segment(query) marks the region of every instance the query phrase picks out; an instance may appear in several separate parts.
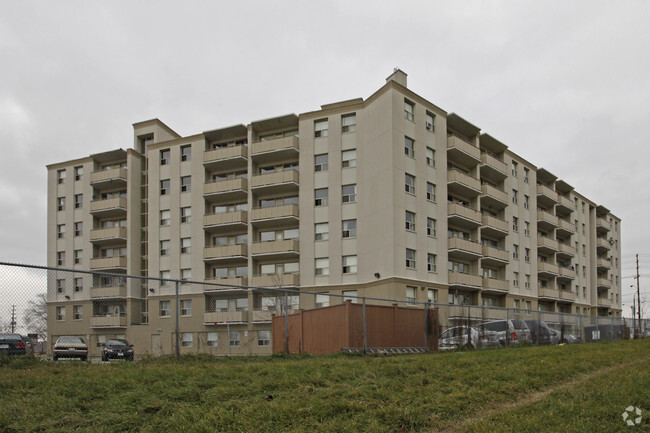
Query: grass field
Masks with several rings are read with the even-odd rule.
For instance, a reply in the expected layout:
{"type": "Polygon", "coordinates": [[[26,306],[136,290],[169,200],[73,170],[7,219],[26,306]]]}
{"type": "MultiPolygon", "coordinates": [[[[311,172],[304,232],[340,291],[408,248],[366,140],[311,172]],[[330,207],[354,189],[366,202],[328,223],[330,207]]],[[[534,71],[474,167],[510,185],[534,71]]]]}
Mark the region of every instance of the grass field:
{"type": "Polygon", "coordinates": [[[626,432],[650,430],[650,339],[562,346],[522,347],[493,350],[380,357],[349,356],[241,358],[194,357],[149,359],[141,362],[95,364],[75,362],[52,363],[26,359],[0,359],[0,432],[77,432],[141,432],[399,432],[403,431],[518,432],[626,432]],[[642,425],[626,427],[621,415],[629,404],[644,409],[642,425]]]}

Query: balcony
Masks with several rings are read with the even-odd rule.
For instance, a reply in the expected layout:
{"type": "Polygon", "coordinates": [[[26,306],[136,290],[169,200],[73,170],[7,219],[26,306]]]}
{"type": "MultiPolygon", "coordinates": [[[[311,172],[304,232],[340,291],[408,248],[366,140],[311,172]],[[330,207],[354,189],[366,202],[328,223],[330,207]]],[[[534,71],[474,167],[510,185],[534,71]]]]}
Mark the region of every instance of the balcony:
{"type": "Polygon", "coordinates": [[[478,210],[463,206],[457,203],[448,204],[448,220],[450,224],[465,228],[475,228],[481,225],[482,220],[480,212],[478,210]]]}
{"type": "Polygon", "coordinates": [[[550,230],[557,228],[559,224],[558,217],[546,211],[542,210],[537,210],[538,228],[550,230]]]}
{"type": "Polygon", "coordinates": [[[93,270],[124,269],[125,270],[127,266],[127,258],[124,256],[120,257],[96,258],[90,259],[90,269],[93,270]]]}
{"type": "Polygon", "coordinates": [[[505,208],[508,204],[508,194],[501,189],[486,183],[481,184],[481,203],[482,207],[485,207],[498,210],[505,208]]]}
{"type": "Polygon", "coordinates": [[[127,317],[125,313],[121,315],[102,315],[92,316],[90,322],[91,328],[123,328],[127,326],[127,317]]]}
{"type": "Polygon", "coordinates": [[[605,218],[601,217],[597,217],[596,220],[596,228],[598,235],[606,235],[611,229],[609,221],[605,218]]]}
{"type": "Polygon", "coordinates": [[[244,199],[247,197],[248,181],[244,178],[236,178],[234,179],[230,179],[205,183],[204,185],[203,196],[209,200],[221,200],[225,201],[229,200],[244,199]]]}
{"type": "Polygon", "coordinates": [[[481,220],[482,225],[481,232],[483,234],[494,237],[498,239],[505,237],[509,232],[509,224],[507,221],[488,215],[482,215],[481,220]]]}
{"type": "Polygon", "coordinates": [[[481,185],[480,180],[462,171],[455,169],[449,169],[448,172],[447,186],[450,193],[457,194],[464,197],[477,197],[481,192],[481,185]]]}
{"type": "Polygon", "coordinates": [[[597,287],[600,288],[605,288],[610,289],[611,287],[611,281],[607,278],[598,277],[597,280],[597,287]]]}
{"type": "Polygon", "coordinates": [[[507,280],[492,278],[487,278],[483,277],[482,280],[482,287],[485,292],[490,291],[505,292],[509,291],[509,283],[507,280]]]}
{"type": "Polygon", "coordinates": [[[90,204],[90,213],[94,216],[102,218],[116,216],[123,216],[127,211],[127,199],[122,197],[99,200],[93,200],[90,204]]]}
{"type": "Polygon", "coordinates": [[[547,186],[543,185],[537,185],[537,199],[538,203],[545,207],[551,207],[555,206],[558,202],[558,196],[557,192],[547,186]]]}
{"type": "Polygon", "coordinates": [[[457,257],[458,258],[468,260],[475,260],[482,255],[482,248],[480,243],[473,241],[465,239],[454,237],[449,237],[448,240],[448,244],[449,256],[457,257]]]}
{"type": "Polygon", "coordinates": [[[284,205],[253,209],[251,220],[256,226],[264,226],[284,224],[298,221],[299,217],[299,207],[295,204],[284,205]]]}
{"type": "Polygon", "coordinates": [[[204,291],[217,291],[231,288],[233,286],[239,287],[248,285],[248,277],[232,277],[230,278],[206,278],[205,281],[206,285],[202,286],[204,291]]]}
{"type": "Polygon", "coordinates": [[[95,189],[100,190],[123,188],[127,185],[127,168],[117,168],[105,170],[97,171],[90,173],[90,183],[95,189]]]}
{"type": "Polygon", "coordinates": [[[562,266],[558,266],[559,272],[559,278],[572,280],[575,279],[576,273],[575,268],[571,267],[562,266]]]}
{"type": "Polygon", "coordinates": [[[100,245],[108,245],[110,244],[126,242],[127,236],[127,227],[111,227],[113,228],[96,229],[90,230],[90,240],[93,244],[100,245]]]}
{"type": "Polygon", "coordinates": [[[256,257],[263,256],[272,256],[276,258],[289,258],[299,255],[299,241],[295,239],[287,239],[289,240],[284,240],[261,242],[257,242],[252,244],[251,254],[256,257]]]}
{"type": "Polygon", "coordinates": [[[575,249],[573,246],[566,244],[562,243],[558,243],[559,251],[558,249],[557,255],[558,257],[563,256],[575,257],[575,249]]]}
{"type": "Polygon", "coordinates": [[[205,261],[214,261],[237,258],[245,258],[247,255],[247,245],[242,244],[240,245],[229,245],[219,246],[205,247],[204,250],[204,257],[203,257],[205,261]]]}
{"type": "Polygon", "coordinates": [[[251,184],[251,188],[255,190],[256,193],[275,193],[282,194],[298,190],[299,178],[299,172],[296,170],[287,170],[285,171],[276,172],[265,174],[259,174],[252,177],[251,184]]]}
{"type": "Polygon", "coordinates": [[[484,256],[481,263],[488,264],[501,264],[499,265],[508,264],[510,255],[508,251],[504,249],[497,248],[487,245],[482,245],[482,255],[484,256]]]}
{"type": "Polygon", "coordinates": [[[269,322],[272,320],[272,316],[274,312],[266,310],[255,310],[253,311],[252,312],[252,316],[253,322],[269,322]]]}
{"type": "Polygon", "coordinates": [[[546,298],[559,299],[560,297],[560,291],[556,289],[552,288],[544,288],[540,287],[539,289],[538,287],[538,297],[541,298],[546,298]]]}
{"type": "Polygon", "coordinates": [[[538,274],[544,274],[548,275],[555,276],[559,274],[559,269],[558,265],[552,263],[546,262],[538,262],[538,274]]]}
{"type": "Polygon", "coordinates": [[[457,161],[464,166],[469,167],[475,166],[481,162],[481,156],[480,149],[472,144],[457,136],[452,134],[453,135],[448,135],[447,142],[447,152],[448,160],[457,161]]]}
{"type": "Polygon", "coordinates": [[[483,282],[482,276],[451,271],[448,271],[448,280],[450,286],[460,286],[465,288],[469,288],[478,289],[482,288],[483,282]]]}
{"type": "Polygon", "coordinates": [[[499,182],[507,178],[508,172],[508,168],[506,163],[488,153],[481,153],[480,158],[481,162],[480,171],[481,177],[484,178],[499,182]]]}
{"type": "Polygon", "coordinates": [[[224,311],[222,312],[208,312],[204,313],[204,324],[208,325],[211,324],[244,323],[248,321],[248,311],[224,311]]]}
{"type": "Polygon", "coordinates": [[[571,199],[567,197],[562,195],[558,195],[558,199],[557,206],[561,213],[564,214],[569,214],[575,210],[575,204],[571,199]]]}
{"type": "Polygon", "coordinates": [[[597,303],[598,307],[604,307],[609,308],[612,306],[612,302],[611,299],[607,298],[599,298],[601,297],[597,298],[597,303]]]}
{"type": "Polygon", "coordinates": [[[564,219],[558,218],[558,223],[557,233],[561,236],[566,237],[574,234],[575,232],[575,227],[573,223],[564,219]]]}
{"type": "Polygon", "coordinates": [[[611,260],[607,258],[603,258],[599,257],[597,259],[597,267],[603,270],[607,270],[611,269],[611,260]]]}
{"type": "Polygon", "coordinates": [[[291,136],[287,137],[282,137],[269,140],[260,141],[252,143],[251,154],[252,158],[259,164],[271,163],[277,161],[285,161],[295,159],[297,159],[299,154],[299,139],[295,136],[291,136]]]}
{"type": "Polygon", "coordinates": [[[227,226],[232,228],[241,227],[246,227],[248,220],[248,211],[234,211],[232,212],[228,212],[213,214],[208,214],[204,215],[203,224],[205,230],[208,231],[216,229],[223,229],[227,226]]]}
{"type": "Polygon", "coordinates": [[[538,236],[537,241],[538,251],[542,252],[551,253],[557,252],[559,249],[559,244],[557,240],[551,239],[547,237],[542,236],[538,236]]]}
{"type": "Polygon", "coordinates": [[[248,152],[248,146],[238,145],[237,146],[218,148],[219,149],[208,150],[204,152],[203,161],[204,166],[209,170],[214,171],[221,170],[227,168],[245,168],[247,164],[248,152]]]}
{"type": "Polygon", "coordinates": [[[566,291],[559,291],[559,296],[560,300],[566,301],[569,302],[575,302],[576,298],[576,294],[574,292],[566,291]]]}
{"type": "Polygon", "coordinates": [[[114,285],[116,286],[98,287],[90,287],[90,298],[105,298],[112,297],[110,298],[121,297],[126,297],[127,290],[125,285],[114,285]]]}
{"type": "Polygon", "coordinates": [[[597,248],[597,250],[602,251],[608,251],[611,249],[611,245],[609,241],[605,238],[598,237],[596,242],[597,248]]]}
{"type": "Polygon", "coordinates": [[[273,274],[271,275],[266,275],[254,276],[252,279],[252,285],[256,287],[270,287],[274,288],[283,287],[296,287],[300,285],[300,274],[273,274]]]}

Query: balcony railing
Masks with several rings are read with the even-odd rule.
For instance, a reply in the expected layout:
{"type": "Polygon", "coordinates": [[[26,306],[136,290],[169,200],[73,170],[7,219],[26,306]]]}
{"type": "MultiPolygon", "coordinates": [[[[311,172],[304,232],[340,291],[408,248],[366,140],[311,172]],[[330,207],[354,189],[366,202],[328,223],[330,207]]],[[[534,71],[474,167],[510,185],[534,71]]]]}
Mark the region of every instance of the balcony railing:
{"type": "Polygon", "coordinates": [[[575,255],[575,249],[573,246],[562,243],[558,243],[559,248],[559,252],[562,253],[573,256],[575,255]]]}
{"type": "Polygon", "coordinates": [[[476,195],[481,189],[481,185],[480,180],[468,174],[456,169],[448,169],[448,184],[458,183],[465,187],[464,190],[472,190],[476,191],[476,195]]]}
{"type": "Polygon", "coordinates": [[[203,159],[204,163],[218,162],[235,158],[239,158],[246,159],[248,155],[248,146],[238,145],[240,146],[227,147],[210,150],[205,151],[203,159]]]}
{"type": "Polygon", "coordinates": [[[90,206],[90,214],[111,213],[121,213],[126,212],[127,208],[127,199],[122,197],[118,197],[114,198],[95,200],[91,201],[90,206]]]}
{"type": "Polygon", "coordinates": [[[96,229],[90,230],[90,241],[97,241],[117,239],[127,239],[127,227],[111,227],[113,228],[96,229]]]}
{"type": "Polygon", "coordinates": [[[478,288],[482,287],[483,281],[482,276],[473,274],[469,274],[452,271],[448,271],[448,280],[450,285],[456,285],[478,287],[478,288]]]}
{"type": "Polygon", "coordinates": [[[208,312],[204,313],[204,323],[211,324],[240,323],[248,321],[248,311],[226,311],[224,312],[208,312]]]}
{"type": "Polygon", "coordinates": [[[537,240],[537,244],[538,248],[547,248],[555,251],[559,250],[559,245],[558,241],[544,236],[538,236],[537,240]]]}
{"type": "Polygon", "coordinates": [[[569,210],[573,211],[575,206],[575,203],[569,199],[569,198],[562,195],[558,195],[558,204],[569,210]]]}
{"type": "Polygon", "coordinates": [[[471,221],[477,224],[481,225],[481,215],[478,210],[463,206],[457,203],[448,204],[448,217],[458,216],[471,221]]]}
{"type": "Polygon", "coordinates": [[[560,266],[558,267],[560,276],[565,278],[574,279],[576,275],[576,273],[575,268],[571,267],[560,266]]]}
{"type": "Polygon", "coordinates": [[[602,287],[611,288],[611,282],[609,279],[605,278],[597,278],[597,285],[598,287],[602,287]]]}
{"type": "Polygon", "coordinates": [[[507,280],[492,278],[485,278],[485,276],[482,280],[482,285],[483,289],[491,289],[503,291],[509,291],[509,283],[507,280]]]}
{"type": "Polygon", "coordinates": [[[278,275],[274,274],[272,275],[266,275],[254,276],[252,279],[252,285],[258,287],[274,287],[299,286],[300,284],[300,274],[284,274],[278,275]]]}
{"type": "Polygon", "coordinates": [[[299,209],[298,205],[294,204],[289,204],[287,205],[283,205],[270,207],[260,208],[253,209],[251,221],[268,220],[282,218],[299,218],[299,209]]]}
{"type": "Polygon", "coordinates": [[[559,299],[560,297],[560,291],[556,289],[552,288],[545,288],[539,287],[538,290],[538,297],[554,298],[559,299]]]}
{"type": "Polygon", "coordinates": [[[108,185],[117,186],[126,183],[127,179],[127,168],[116,168],[112,169],[104,170],[92,172],[90,175],[90,184],[96,187],[99,186],[96,184],[104,184],[108,185]]]}
{"type": "Polygon", "coordinates": [[[208,214],[204,215],[204,222],[203,220],[204,227],[237,224],[247,224],[248,218],[248,211],[235,211],[233,212],[228,212],[213,214],[208,214]]]}
{"type": "Polygon", "coordinates": [[[290,239],[286,240],[282,240],[263,242],[259,242],[253,243],[252,248],[252,255],[270,255],[284,253],[299,253],[299,241],[294,239],[290,239]]]}
{"type": "Polygon", "coordinates": [[[597,247],[609,250],[611,249],[611,245],[607,239],[598,237],[600,238],[597,238],[597,247]]]}
{"type": "Polygon", "coordinates": [[[542,273],[559,274],[559,269],[558,265],[552,263],[546,262],[538,262],[538,272],[542,273]]]}
{"type": "Polygon", "coordinates": [[[247,190],[248,186],[247,179],[243,178],[235,178],[226,180],[210,182],[204,184],[204,189],[203,194],[206,195],[226,193],[227,192],[243,190],[243,191],[247,190]]]}
{"type": "Polygon", "coordinates": [[[481,153],[481,162],[484,164],[489,166],[495,170],[501,172],[504,176],[507,176],[508,170],[507,164],[505,162],[498,159],[486,152],[487,153],[481,153]]]}
{"type": "Polygon", "coordinates": [[[605,268],[610,269],[611,267],[611,260],[609,260],[605,258],[597,258],[597,267],[605,268]]]}
{"type": "Polygon", "coordinates": [[[260,174],[253,176],[251,183],[251,188],[257,188],[279,184],[284,184],[289,183],[298,184],[299,180],[299,174],[297,170],[287,170],[283,171],[265,174],[260,174]]]}
{"type": "Polygon", "coordinates": [[[504,232],[509,232],[509,225],[507,221],[488,215],[482,215],[481,222],[482,220],[482,226],[486,226],[504,232]]]}
{"type": "Polygon", "coordinates": [[[480,256],[482,253],[482,248],[480,243],[473,241],[456,237],[449,237],[448,240],[448,246],[449,250],[460,250],[468,252],[472,254],[480,256]]]}
{"type": "Polygon", "coordinates": [[[480,149],[472,144],[457,136],[452,134],[453,135],[448,135],[447,142],[447,149],[456,149],[466,154],[478,162],[480,161],[480,149]]]}
{"type": "Polygon", "coordinates": [[[557,218],[559,223],[558,225],[559,229],[561,229],[566,232],[574,233],[575,232],[575,228],[574,224],[569,221],[562,219],[557,218]]]}
{"type": "Polygon", "coordinates": [[[488,196],[504,204],[508,204],[508,194],[504,191],[493,186],[485,183],[481,185],[481,191],[483,196],[488,196]]]}
{"type": "Polygon", "coordinates": [[[115,285],[117,286],[99,287],[91,287],[90,292],[90,298],[116,297],[126,297],[126,285],[115,285]]]}
{"type": "Polygon", "coordinates": [[[121,257],[97,258],[92,258],[90,261],[90,269],[102,269],[123,268],[127,268],[127,258],[123,256],[121,257]]]}
{"type": "Polygon", "coordinates": [[[121,315],[97,315],[91,317],[90,324],[92,328],[113,327],[127,327],[127,317],[125,313],[121,315]]]}
{"type": "Polygon", "coordinates": [[[204,259],[219,259],[237,257],[243,257],[247,256],[247,244],[242,244],[238,245],[228,245],[220,246],[204,247],[204,259]]]}
{"type": "Polygon", "coordinates": [[[225,286],[244,286],[248,285],[248,277],[243,276],[241,277],[229,277],[221,278],[217,277],[211,278],[206,278],[205,281],[207,284],[203,286],[203,290],[205,291],[220,290],[228,287],[225,286]],[[212,285],[208,283],[213,283],[219,285],[212,285]]]}
{"type": "Polygon", "coordinates": [[[542,196],[555,203],[559,202],[558,201],[558,196],[557,192],[548,187],[544,185],[537,185],[537,193],[538,197],[542,196]]]}
{"type": "Polygon", "coordinates": [[[563,300],[568,301],[575,302],[576,298],[576,294],[574,292],[568,291],[559,291],[560,299],[563,300]]]}
{"type": "Polygon", "coordinates": [[[611,229],[609,221],[605,218],[601,217],[597,217],[596,220],[596,225],[599,232],[607,232],[611,229]]]}
{"type": "Polygon", "coordinates": [[[557,216],[553,215],[546,211],[542,210],[538,210],[537,215],[538,222],[545,222],[552,226],[557,227],[559,223],[557,216]]]}
{"type": "Polygon", "coordinates": [[[491,258],[497,260],[507,262],[509,261],[509,254],[508,250],[496,248],[488,245],[482,245],[482,255],[487,258],[491,258]]]}
{"type": "Polygon", "coordinates": [[[277,151],[282,150],[299,150],[299,141],[298,137],[294,136],[290,136],[288,137],[284,137],[268,140],[260,141],[252,143],[251,155],[254,155],[264,153],[277,151]]]}
{"type": "Polygon", "coordinates": [[[612,302],[611,299],[607,298],[599,298],[601,297],[597,298],[597,305],[600,307],[608,307],[608,308],[612,306],[612,302]]]}

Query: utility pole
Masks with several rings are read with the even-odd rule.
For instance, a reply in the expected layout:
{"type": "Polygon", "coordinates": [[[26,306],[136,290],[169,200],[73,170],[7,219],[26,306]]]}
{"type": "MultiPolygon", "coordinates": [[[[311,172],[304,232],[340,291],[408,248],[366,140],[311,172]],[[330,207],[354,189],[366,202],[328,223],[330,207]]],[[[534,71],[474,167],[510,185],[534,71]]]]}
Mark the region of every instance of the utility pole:
{"type": "Polygon", "coordinates": [[[15,305],[16,304],[12,305],[12,316],[11,325],[12,333],[15,333],[16,320],[15,315],[15,305]]]}
{"type": "Polygon", "coordinates": [[[639,328],[641,325],[641,308],[640,310],[641,303],[640,298],[639,269],[639,261],[638,254],[636,254],[636,273],[637,295],[637,306],[638,322],[639,328]]]}

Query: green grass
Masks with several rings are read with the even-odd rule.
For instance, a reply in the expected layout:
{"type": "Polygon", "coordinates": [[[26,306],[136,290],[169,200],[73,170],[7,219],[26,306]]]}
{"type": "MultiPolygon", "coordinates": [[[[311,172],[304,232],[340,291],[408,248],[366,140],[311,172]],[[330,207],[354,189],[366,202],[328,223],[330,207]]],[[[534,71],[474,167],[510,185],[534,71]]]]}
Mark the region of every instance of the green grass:
{"type": "Polygon", "coordinates": [[[196,357],[148,359],[141,362],[98,364],[71,362],[50,363],[27,359],[0,360],[0,432],[44,431],[59,432],[83,431],[94,432],[301,432],[311,431],[378,432],[457,430],[469,432],[508,431],[519,432],[640,431],[650,425],[650,339],[566,346],[522,347],[494,350],[381,357],[346,356],[239,358],[196,357]],[[626,428],[620,415],[629,404],[645,409],[644,426],[626,428]],[[572,385],[549,394],[534,404],[520,404],[530,393],[554,389],[573,380],[572,385]],[[607,368],[611,369],[602,375],[594,373],[607,368]],[[634,362],[632,368],[619,367],[634,362]]]}

